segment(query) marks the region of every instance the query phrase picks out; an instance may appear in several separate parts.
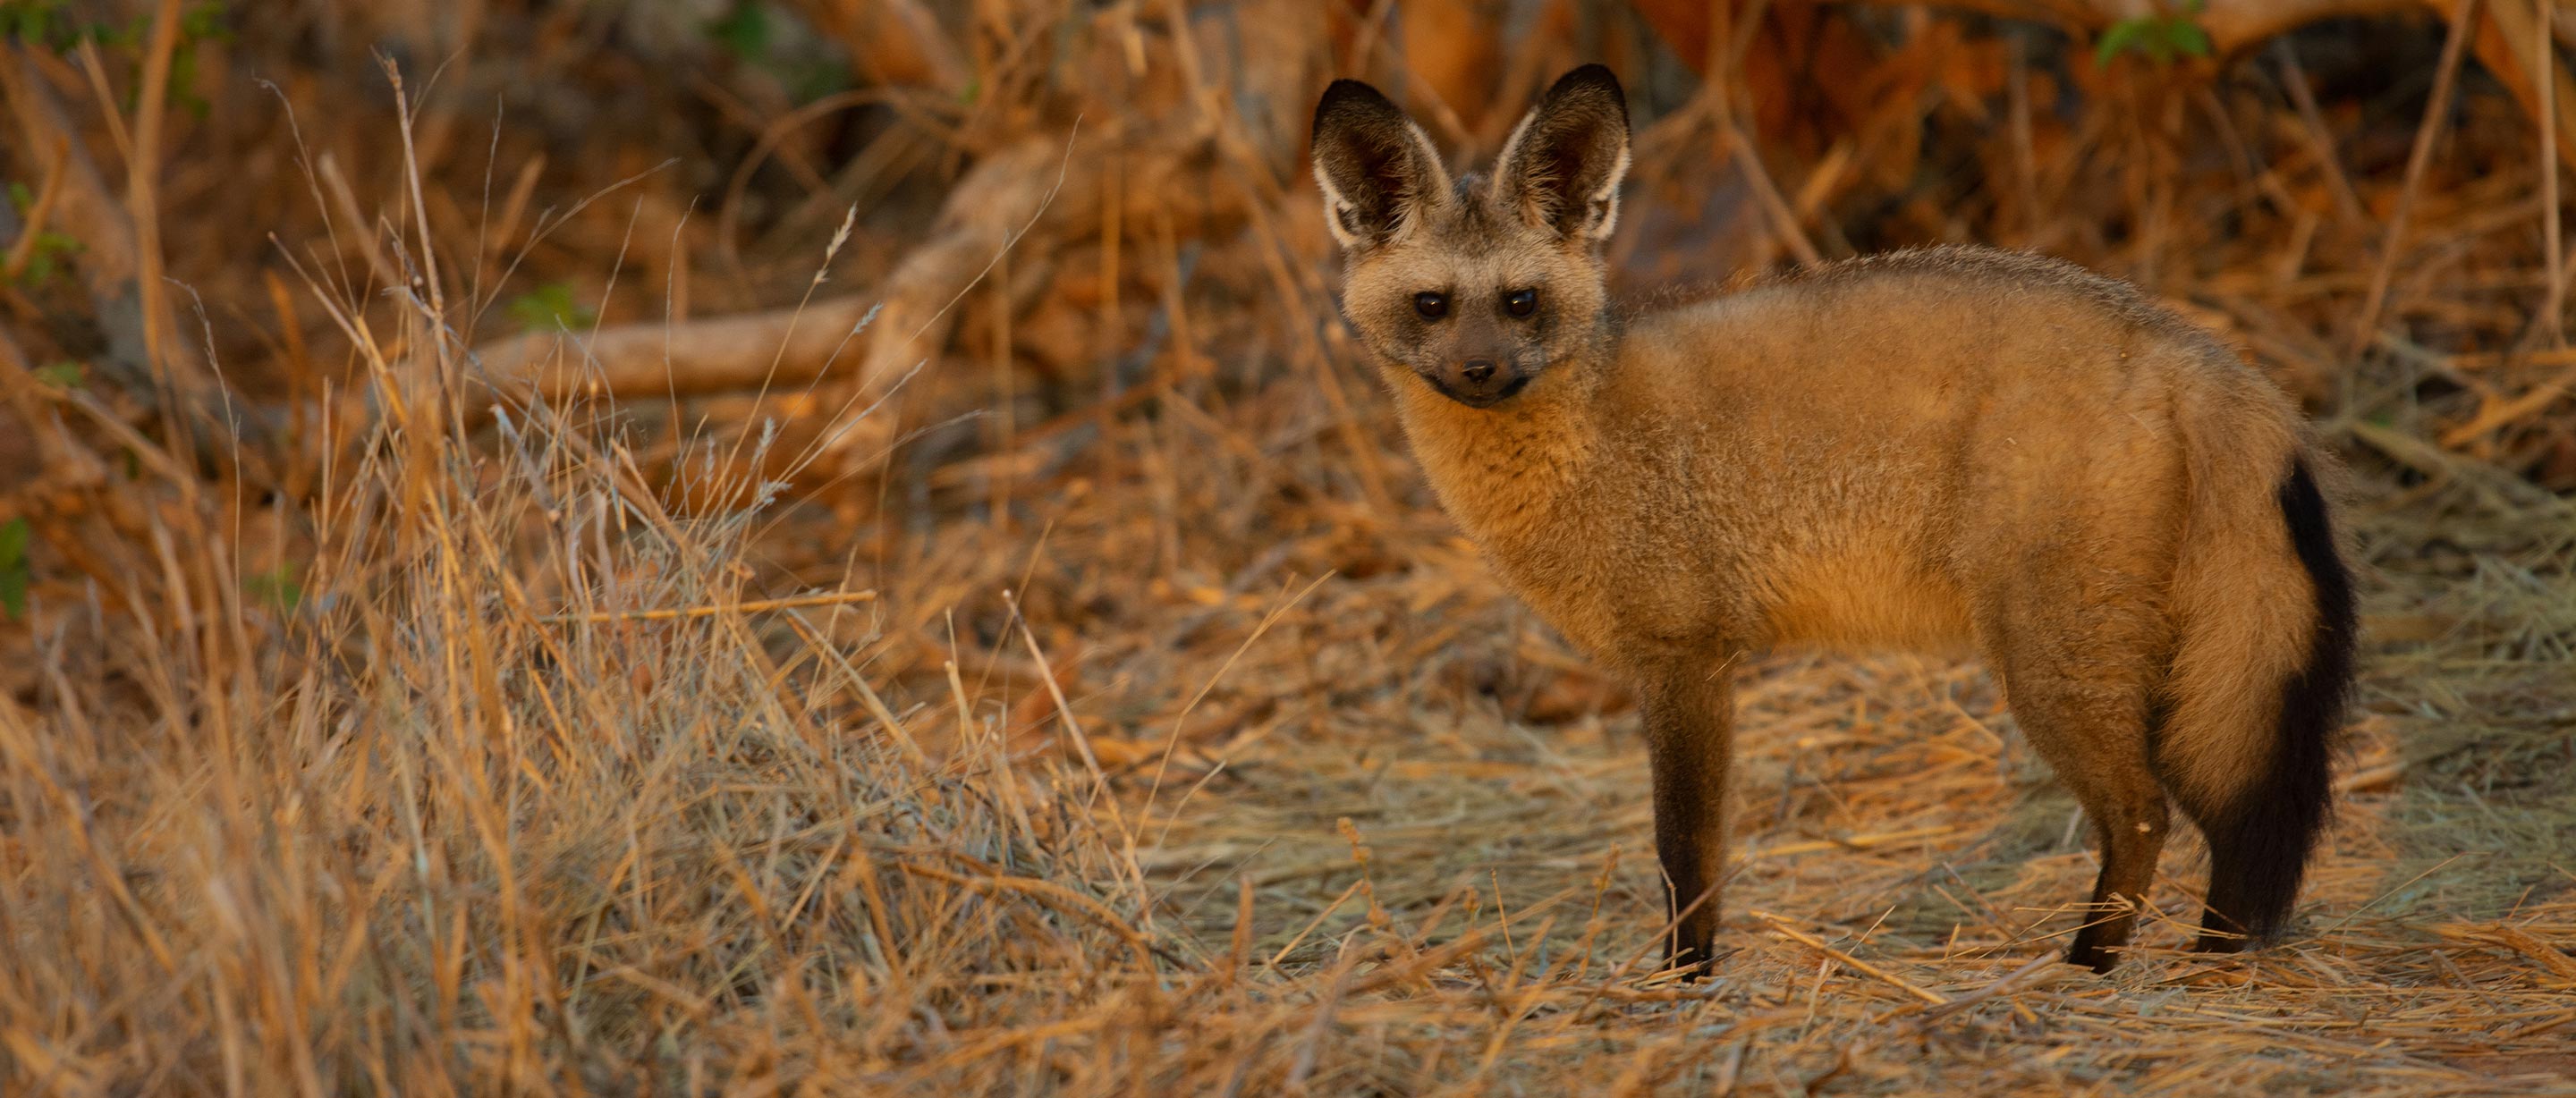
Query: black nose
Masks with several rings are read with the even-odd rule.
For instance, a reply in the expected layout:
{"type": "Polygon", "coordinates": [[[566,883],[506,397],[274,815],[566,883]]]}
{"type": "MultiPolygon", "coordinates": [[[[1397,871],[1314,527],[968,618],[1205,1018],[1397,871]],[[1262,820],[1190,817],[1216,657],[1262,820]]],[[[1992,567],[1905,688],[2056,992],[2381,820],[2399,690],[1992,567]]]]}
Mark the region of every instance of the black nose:
{"type": "Polygon", "coordinates": [[[1496,364],[1490,359],[1473,359],[1464,363],[1461,370],[1462,376],[1470,383],[1481,384],[1493,376],[1496,371],[1496,364]]]}

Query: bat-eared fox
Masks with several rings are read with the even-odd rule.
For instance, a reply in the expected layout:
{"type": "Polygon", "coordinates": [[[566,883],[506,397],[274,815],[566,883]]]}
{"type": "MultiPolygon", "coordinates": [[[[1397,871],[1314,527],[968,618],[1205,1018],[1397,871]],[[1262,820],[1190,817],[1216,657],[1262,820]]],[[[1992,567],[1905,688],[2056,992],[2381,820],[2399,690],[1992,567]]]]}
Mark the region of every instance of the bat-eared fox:
{"type": "Polygon", "coordinates": [[[1638,694],[1650,760],[1655,839],[1670,898],[1669,962],[1704,971],[1719,921],[1731,733],[1729,668],[1747,653],[1796,644],[1976,653],[1992,668],[2028,741],[2080,799],[2101,848],[2101,875],[2067,960],[2106,971],[2129,939],[2168,833],[2170,798],[2207,838],[2212,862],[2199,950],[2229,952],[2281,931],[2330,811],[2329,760],[2353,674],[2354,599],[2316,474],[2323,466],[2292,403],[2215,337],[2122,283],[2049,258],[1956,246],[1900,251],[1759,281],[1715,300],[1625,316],[1607,302],[1601,246],[1616,225],[1630,136],[1622,87],[1597,64],[1568,72],[1510,134],[1489,177],[1450,175],[1425,133],[1374,87],[1343,79],[1324,92],[1313,120],[1313,168],[1345,259],[1344,312],[1383,371],[1410,443],[1440,501],[1514,593],[1638,694]]]}

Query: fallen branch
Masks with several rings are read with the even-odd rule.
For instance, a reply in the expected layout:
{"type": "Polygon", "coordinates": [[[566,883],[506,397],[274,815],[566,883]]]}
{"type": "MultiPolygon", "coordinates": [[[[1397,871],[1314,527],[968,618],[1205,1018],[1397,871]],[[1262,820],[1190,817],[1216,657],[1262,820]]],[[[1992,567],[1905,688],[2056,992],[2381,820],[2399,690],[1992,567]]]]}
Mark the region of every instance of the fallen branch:
{"type": "MultiPolygon", "coordinates": [[[[955,301],[982,276],[1009,241],[1036,216],[1057,179],[1064,148],[1055,137],[1031,139],[980,162],[959,181],[930,236],[869,293],[823,299],[793,308],[670,324],[650,322],[597,329],[591,333],[530,333],[487,344],[475,353],[485,375],[507,390],[532,391],[546,396],[595,395],[626,397],[674,396],[808,383],[827,376],[857,348],[850,409],[873,405],[916,362],[935,355],[948,339],[955,301]]],[[[880,448],[853,440],[851,447],[870,452],[880,448]]],[[[1089,209],[1088,197],[1069,208],[1089,209]]]]}
{"type": "Polygon", "coordinates": [[[587,333],[529,333],[482,346],[475,354],[484,372],[508,389],[532,389],[545,396],[602,395],[633,397],[688,395],[808,381],[821,374],[852,340],[852,333],[875,305],[869,296],[830,298],[793,309],[694,320],[676,325],[646,323],[603,328],[587,333]]]}

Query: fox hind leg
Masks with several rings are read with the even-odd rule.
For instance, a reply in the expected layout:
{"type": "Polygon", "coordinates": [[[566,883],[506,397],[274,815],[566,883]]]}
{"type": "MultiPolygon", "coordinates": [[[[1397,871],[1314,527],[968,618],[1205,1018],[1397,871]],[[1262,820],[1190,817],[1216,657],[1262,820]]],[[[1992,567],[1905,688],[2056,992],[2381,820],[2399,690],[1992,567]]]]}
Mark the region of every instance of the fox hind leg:
{"type": "Polygon", "coordinates": [[[2146,691],[2135,685],[2112,685],[2039,675],[2006,676],[2013,711],[2034,748],[2072,791],[2093,825],[2102,863],[2085,922],[2073,941],[2066,960],[2101,972],[2112,968],[2129,939],[2151,888],[2169,826],[2168,804],[2150,766],[2148,745],[2149,707],[2146,691]]]}
{"type": "Polygon", "coordinates": [[[2001,674],[2012,712],[2033,748],[2075,796],[2093,826],[2102,864],[2087,914],[2068,952],[2068,962],[2106,972],[2116,963],[2148,898],[2169,828],[2168,800],[2152,760],[2157,688],[2170,629],[2149,600],[2134,594],[2146,588],[2115,573],[2075,568],[2062,556],[2025,574],[2067,576],[2068,583],[2030,585],[2000,596],[1984,625],[1989,665],[2001,674]]]}

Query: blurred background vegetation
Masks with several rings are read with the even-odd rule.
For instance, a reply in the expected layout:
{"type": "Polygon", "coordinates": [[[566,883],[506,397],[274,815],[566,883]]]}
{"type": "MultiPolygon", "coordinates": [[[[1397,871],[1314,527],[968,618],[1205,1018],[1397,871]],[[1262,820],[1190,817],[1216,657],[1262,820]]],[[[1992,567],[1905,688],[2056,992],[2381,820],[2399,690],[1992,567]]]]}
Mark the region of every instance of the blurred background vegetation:
{"type": "MultiPolygon", "coordinates": [[[[1258,0],[1249,3],[752,0],[559,3],[120,3],[7,0],[11,139],[2,144],[12,355],[42,379],[89,378],[101,397],[206,402],[220,384],[264,444],[296,435],[293,412],[349,373],[345,331],[300,297],[311,280],[370,310],[395,308],[375,291],[419,278],[373,231],[405,212],[404,172],[417,166],[430,242],[445,252],[458,336],[484,348],[493,379],[603,388],[718,425],[746,423],[759,382],[820,383],[809,405],[763,409],[790,438],[814,436],[852,396],[871,404],[919,362],[905,399],[807,473],[873,466],[891,438],[970,410],[987,414],[914,440],[911,473],[991,451],[1014,428],[1110,401],[1163,373],[1229,389],[1322,369],[1363,390],[1322,295],[1301,138],[1314,89],[1336,74],[1374,78],[1412,106],[1453,153],[1488,156],[1536,87],[1575,62],[1608,60],[1633,87],[1641,127],[1633,228],[1614,245],[1623,290],[1641,303],[1706,290],[1741,272],[1920,243],[1970,240],[2055,253],[2137,280],[2227,331],[2316,407],[2344,396],[2373,359],[2436,356],[2445,366],[2403,379],[2437,402],[2467,389],[2474,407],[2436,430],[2441,446],[2499,460],[2557,491],[2576,487],[2563,384],[2522,352],[2559,343],[2565,256],[2545,235],[2543,155],[2576,152],[2564,67],[2528,75],[2570,30],[2559,10],[2499,0],[2468,10],[2361,0],[2241,0],[2216,10],[2103,0],[1981,0],[1958,7],[1669,0],[1258,0]],[[782,343],[786,328],[708,326],[809,300],[881,308],[888,323],[853,341],[782,343]],[[416,141],[396,141],[389,65],[409,80],[416,141]],[[849,240],[824,264],[823,246],[852,211],[849,240]],[[1201,322],[1176,344],[1174,305],[1201,322]],[[2454,25],[2467,63],[2443,64],[2454,25]],[[699,336],[784,354],[701,346],[699,336]]],[[[0,459],[23,476],[38,459],[22,441],[0,459]]]]}
{"type": "Polygon", "coordinates": [[[0,0],[0,955],[0,1090],[73,1093],[1433,1092],[1859,1089],[1917,1093],[2546,1091],[2563,1072],[2576,858],[2576,352],[2566,345],[2565,163],[2576,157],[2575,8],[2547,0],[1965,0],[1952,4],[1763,0],[0,0]],[[2066,989],[2039,967],[2089,874],[2073,817],[1973,666],[1777,656],[1748,672],[1742,903],[1728,978],[1698,992],[1639,981],[1658,899],[1626,697],[1506,601],[1436,511],[1331,293],[1336,270],[1303,147],[1314,96],[1336,75],[1384,87],[1454,156],[1485,158],[1549,79],[1586,60],[1620,71],[1638,124],[1613,288],[1633,308],[1687,300],[1759,271],[1938,241],[2032,248],[2127,278],[2219,332],[2304,403],[2347,469],[2372,651],[2336,852],[2316,878],[2317,947],[2204,971],[2160,921],[2120,980],[2066,989]]]}

